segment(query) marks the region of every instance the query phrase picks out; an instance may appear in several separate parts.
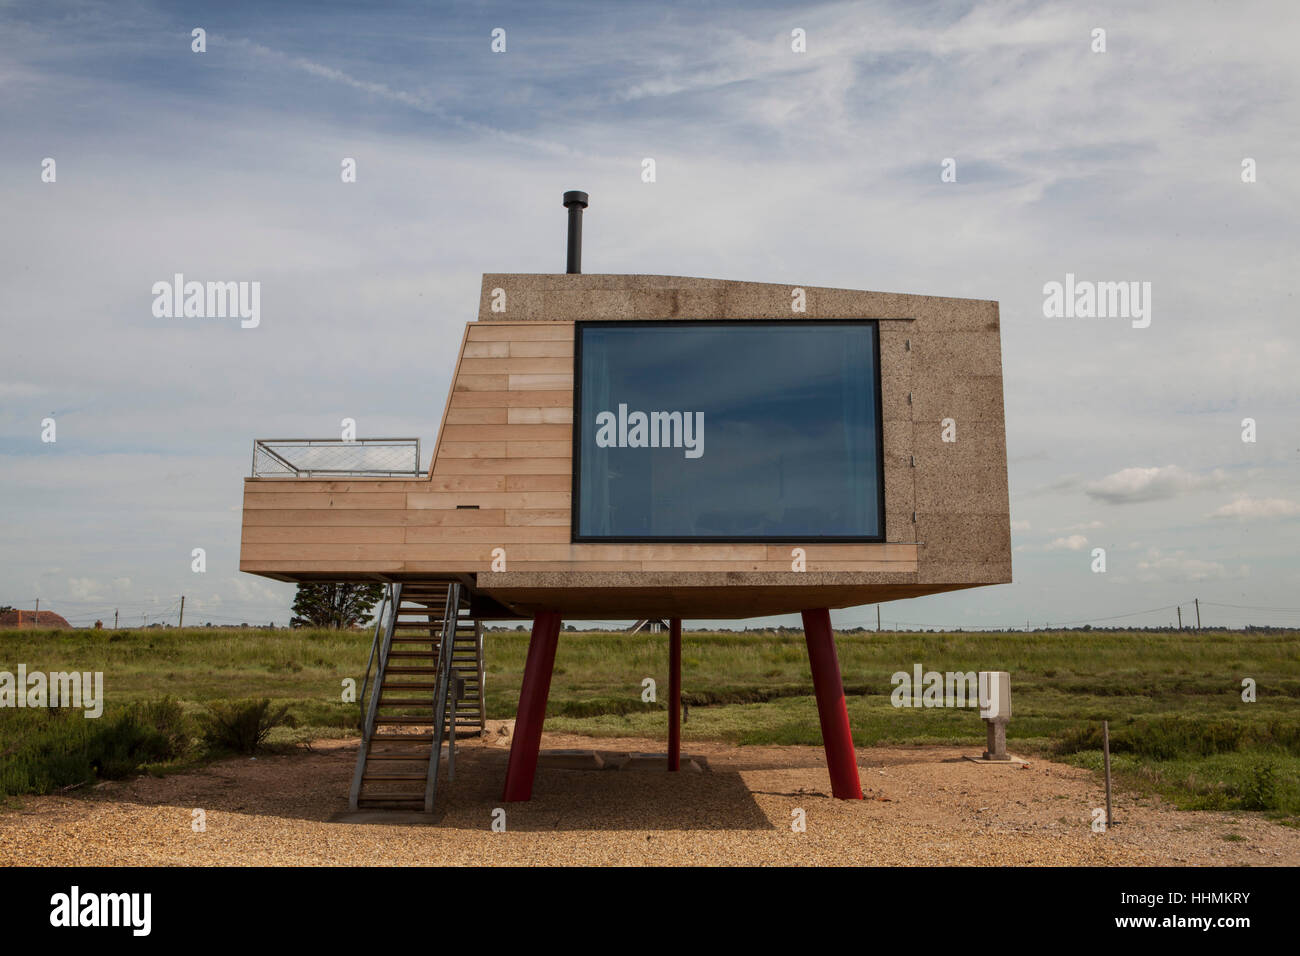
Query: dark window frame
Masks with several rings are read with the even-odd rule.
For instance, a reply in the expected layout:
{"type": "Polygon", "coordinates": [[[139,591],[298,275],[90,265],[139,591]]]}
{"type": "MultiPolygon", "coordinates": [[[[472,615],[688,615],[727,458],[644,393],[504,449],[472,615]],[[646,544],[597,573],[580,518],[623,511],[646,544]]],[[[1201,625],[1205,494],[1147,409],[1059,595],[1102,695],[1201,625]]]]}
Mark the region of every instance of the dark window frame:
{"type": "Polygon", "coordinates": [[[574,365],[570,542],[586,544],[737,544],[882,543],[886,542],[885,477],[883,443],[883,410],[882,403],[883,373],[880,360],[880,319],[846,318],[842,319],[795,319],[621,320],[578,320],[574,322],[574,365]],[[747,325],[794,327],[805,325],[868,325],[873,327],[876,450],[877,470],[877,512],[879,516],[879,534],[874,536],[848,535],[775,536],[771,537],[737,536],[585,536],[580,534],[582,414],[582,333],[585,328],[620,327],[685,327],[747,325]]]}

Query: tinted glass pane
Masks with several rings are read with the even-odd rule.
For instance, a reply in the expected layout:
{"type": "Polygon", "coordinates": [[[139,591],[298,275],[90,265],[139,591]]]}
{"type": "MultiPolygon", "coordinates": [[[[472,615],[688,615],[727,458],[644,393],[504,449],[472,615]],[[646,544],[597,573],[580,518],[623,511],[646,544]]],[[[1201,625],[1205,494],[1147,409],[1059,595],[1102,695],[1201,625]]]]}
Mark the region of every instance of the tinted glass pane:
{"type": "Polygon", "coordinates": [[[580,324],[579,467],[576,531],[579,538],[880,538],[882,533],[877,424],[878,379],[874,322],[580,324]]]}

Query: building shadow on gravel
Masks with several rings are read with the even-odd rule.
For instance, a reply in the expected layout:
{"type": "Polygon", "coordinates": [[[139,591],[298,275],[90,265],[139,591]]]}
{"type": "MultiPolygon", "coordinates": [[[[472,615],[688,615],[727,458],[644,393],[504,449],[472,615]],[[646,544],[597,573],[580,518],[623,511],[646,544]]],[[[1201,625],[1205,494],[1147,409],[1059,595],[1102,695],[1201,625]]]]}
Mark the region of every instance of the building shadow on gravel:
{"type": "Polygon", "coordinates": [[[661,769],[579,770],[538,767],[531,801],[507,804],[501,798],[509,751],[504,748],[469,745],[458,751],[455,780],[448,781],[445,760],[441,771],[435,813],[372,810],[348,811],[348,796],[357,754],[355,745],[249,758],[226,758],[188,772],[162,777],[143,776],[107,784],[71,797],[86,802],[176,808],[178,827],[189,830],[192,808],[260,817],[356,824],[427,826],[491,832],[494,813],[503,809],[510,832],[603,831],[734,831],[775,829],[736,769],[671,772],[661,769]]]}
{"type": "Polygon", "coordinates": [[[432,815],[376,811],[342,812],[330,817],[331,822],[423,826],[490,831],[494,816],[504,811],[506,829],[511,832],[624,831],[775,830],[775,826],[760,808],[739,773],[730,771],[578,770],[538,767],[531,801],[507,803],[500,799],[508,755],[504,749],[468,748],[458,754],[454,782],[441,778],[436,811],[432,815]]]}

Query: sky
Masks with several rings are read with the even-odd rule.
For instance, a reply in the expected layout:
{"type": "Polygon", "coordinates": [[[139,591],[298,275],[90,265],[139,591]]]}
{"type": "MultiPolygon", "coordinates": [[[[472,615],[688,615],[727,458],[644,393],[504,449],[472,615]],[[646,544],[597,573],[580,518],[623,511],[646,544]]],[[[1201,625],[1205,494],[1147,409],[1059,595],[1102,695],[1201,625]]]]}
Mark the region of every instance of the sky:
{"type": "MultiPolygon", "coordinates": [[[[475,318],[482,273],[564,271],[564,189],[588,190],[583,271],[679,275],[999,300],[1015,583],[883,605],[884,626],[1166,625],[1199,609],[1205,625],[1300,624],[1300,430],[1298,318],[1300,9],[1292,3],[558,3],[354,4],[0,3],[0,604],[56,610],[74,623],[174,621],[184,593],[187,623],[287,622],[294,587],[238,572],[242,490],[255,437],[332,436],[349,416],[362,436],[417,435],[432,450],[464,323],[475,318]],[[152,286],[175,275],[261,283],[261,323],[154,316],[152,286]],[[1122,318],[1046,318],[1044,286],[1078,280],[1151,283],[1149,326],[1122,318]],[[356,183],[342,182],[343,159],[356,160],[356,183]],[[206,572],[192,571],[193,548],[206,550],[206,572]],[[1094,548],[1106,549],[1106,572],[1094,572],[1094,548]],[[655,182],[642,181],[643,159],[655,159],[655,182]]],[[[876,625],[875,607],[834,611],[838,626],[876,625]]]]}

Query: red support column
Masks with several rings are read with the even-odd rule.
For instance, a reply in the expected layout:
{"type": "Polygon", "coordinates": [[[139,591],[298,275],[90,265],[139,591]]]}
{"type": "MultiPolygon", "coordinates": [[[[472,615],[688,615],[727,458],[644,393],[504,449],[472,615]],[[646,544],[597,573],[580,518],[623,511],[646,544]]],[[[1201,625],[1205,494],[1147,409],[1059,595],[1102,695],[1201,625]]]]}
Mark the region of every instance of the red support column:
{"type": "Polygon", "coordinates": [[[561,621],[559,612],[540,611],[535,614],[522,685],[503,795],[504,801],[528,801],[531,797],[561,621]]]}
{"type": "Polygon", "coordinates": [[[669,772],[680,771],[681,727],[681,620],[673,617],[670,621],[670,658],[668,766],[669,772]]]}
{"type": "Polygon", "coordinates": [[[831,780],[833,797],[841,799],[863,799],[838,661],[828,609],[803,610],[802,616],[828,769],[831,780]]]}

